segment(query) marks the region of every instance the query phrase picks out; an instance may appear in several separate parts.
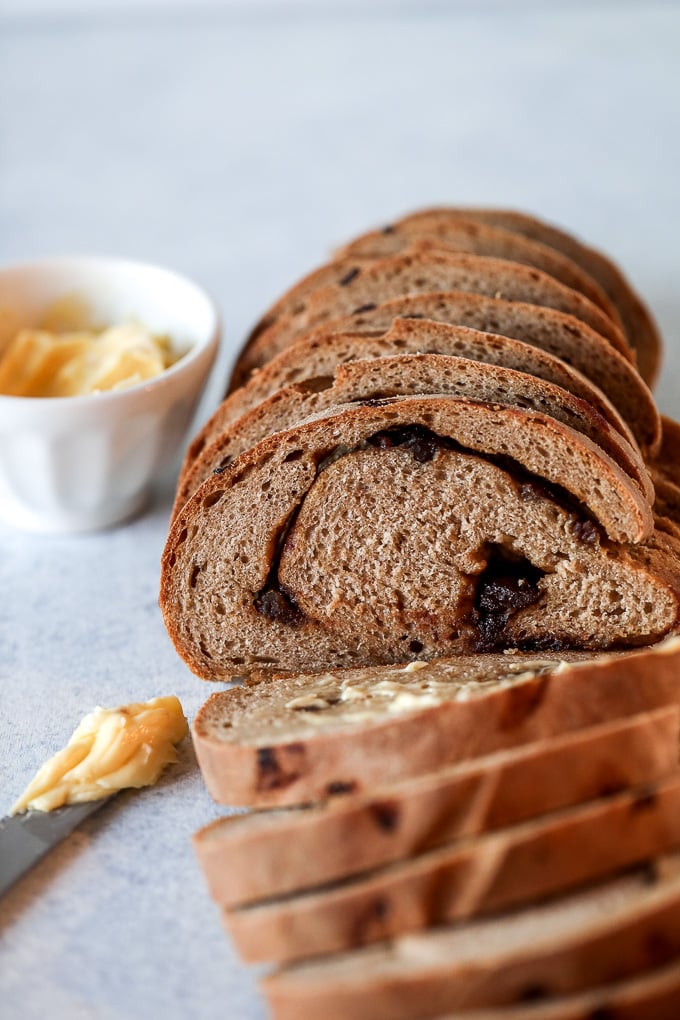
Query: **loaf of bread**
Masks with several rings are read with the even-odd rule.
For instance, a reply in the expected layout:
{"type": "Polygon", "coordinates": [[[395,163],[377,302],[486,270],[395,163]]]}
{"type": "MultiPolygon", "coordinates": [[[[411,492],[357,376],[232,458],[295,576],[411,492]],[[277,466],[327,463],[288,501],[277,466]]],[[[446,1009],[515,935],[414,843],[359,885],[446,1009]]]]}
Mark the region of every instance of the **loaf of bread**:
{"type": "Polygon", "coordinates": [[[325,1020],[429,1020],[454,1009],[456,1018],[470,1010],[533,1002],[534,1010],[526,1015],[540,1020],[553,997],[567,996],[659,968],[680,955],[680,858],[677,854],[651,861],[639,870],[558,899],[458,927],[442,927],[323,959],[297,964],[266,977],[261,984],[274,1020],[294,1020],[308,1016],[323,1016],[325,1020]]]}
{"type": "Polygon", "coordinates": [[[678,766],[680,627],[680,427],[660,416],[648,387],[656,377],[661,346],[653,318],[610,260],[539,219],[500,210],[432,209],[357,238],[282,296],[260,320],[236,363],[230,392],[187,450],[162,563],[161,608],[177,650],[197,676],[241,683],[212,696],[196,717],[192,734],[204,780],[216,801],[270,810],[219,819],[196,834],[194,846],[226,925],[244,960],[292,964],[264,981],[274,1020],[318,1014],[334,1020],[433,1020],[446,1014],[501,1020],[619,1017],[676,1018],[680,957],[680,892],[678,862],[658,855],[680,851],[680,773],[678,766]]]}

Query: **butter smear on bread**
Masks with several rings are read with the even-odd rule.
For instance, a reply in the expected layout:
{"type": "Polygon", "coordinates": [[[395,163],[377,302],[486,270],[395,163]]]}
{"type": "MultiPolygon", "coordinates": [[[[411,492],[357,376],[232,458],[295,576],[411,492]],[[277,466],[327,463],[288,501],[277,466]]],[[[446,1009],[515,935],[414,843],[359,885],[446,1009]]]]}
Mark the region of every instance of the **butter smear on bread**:
{"type": "Polygon", "coordinates": [[[14,814],[28,810],[50,811],[65,805],[104,798],[124,788],[154,785],[166,765],[177,760],[175,747],[188,733],[188,727],[179,700],[173,695],[111,709],[97,707],[83,719],[64,748],[45,763],[9,812],[14,814]]]}

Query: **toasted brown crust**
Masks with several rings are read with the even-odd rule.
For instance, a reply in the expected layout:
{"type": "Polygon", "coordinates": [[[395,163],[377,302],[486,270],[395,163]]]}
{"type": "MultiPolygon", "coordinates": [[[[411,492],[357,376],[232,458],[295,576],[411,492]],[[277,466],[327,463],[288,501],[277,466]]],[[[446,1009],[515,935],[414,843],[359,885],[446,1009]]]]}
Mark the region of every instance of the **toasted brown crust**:
{"type": "Polygon", "coordinates": [[[633,356],[620,330],[605,313],[581,294],[561,284],[540,270],[495,258],[437,251],[423,251],[403,254],[365,264],[359,262],[349,272],[344,261],[340,263],[335,282],[302,293],[293,312],[283,312],[264,330],[248,341],[236,364],[231,389],[243,382],[252,369],[260,367],[305,331],[337,317],[350,314],[367,303],[383,301],[398,296],[437,291],[463,291],[545,306],[573,315],[601,334],[624,356],[632,360],[633,356]]]}
{"type": "Polygon", "coordinates": [[[381,786],[363,795],[346,794],[303,810],[261,812],[223,817],[195,833],[194,847],[214,901],[223,907],[231,907],[320,885],[363,872],[443,845],[457,839],[498,829],[572,805],[661,778],[677,768],[679,724],[678,706],[671,707],[551,737],[546,740],[444,769],[410,781],[381,786]]]}
{"type": "MultiPolygon", "coordinates": [[[[358,793],[453,764],[652,709],[680,703],[680,639],[673,638],[650,649],[582,660],[548,675],[528,677],[516,684],[498,684],[498,679],[531,670],[535,658],[518,655],[478,656],[432,663],[414,676],[433,677],[456,688],[486,675],[492,681],[475,696],[457,697],[397,715],[378,712],[370,725],[315,728],[311,722],[307,733],[291,733],[283,719],[278,739],[264,731],[259,741],[229,740],[230,734],[237,735],[239,720],[270,696],[277,719],[286,703],[297,694],[314,689],[314,677],[304,676],[270,683],[253,689],[235,689],[213,695],[199,712],[193,726],[194,744],[205,783],[214,799],[224,804],[268,806],[293,805],[326,798],[330,787],[339,784],[358,793]],[[289,780],[286,784],[262,783],[259,749],[266,746],[289,780]]],[[[369,684],[398,678],[403,667],[379,667],[360,671],[369,684]]]]}
{"type": "Polygon", "coordinates": [[[331,958],[295,965],[265,977],[262,987],[275,1020],[295,1020],[302,1016],[322,1016],[327,1020],[427,1020],[453,1009],[457,1018],[469,1010],[502,1006],[514,1013],[516,1004],[534,1004],[526,1015],[535,1019],[549,1004],[621,979],[648,974],[680,957],[680,885],[677,874],[678,856],[653,861],[652,872],[661,871],[661,878],[651,883],[647,868],[552,902],[535,905],[503,916],[403,937],[385,946],[366,947],[331,958]],[[663,868],[670,864],[671,875],[664,880],[663,868]]]}
{"type": "MultiPolygon", "coordinates": [[[[652,505],[655,497],[653,484],[635,442],[627,440],[588,402],[551,383],[522,371],[460,357],[437,354],[398,354],[350,362],[336,368],[334,375],[309,387],[302,384],[282,388],[235,420],[182,469],[178,483],[173,515],[210,475],[267,436],[291,427],[308,417],[335,405],[390,396],[423,393],[438,393],[530,409],[547,414],[590,439],[636,482],[643,496],[652,505]]],[[[486,341],[480,341],[480,356],[486,348],[486,341]]]]}
{"type": "Polygon", "coordinates": [[[469,220],[514,231],[530,239],[543,243],[561,252],[581,267],[601,285],[619,311],[628,340],[636,352],[638,369],[648,385],[653,386],[660,368],[662,347],[659,331],[651,313],[617,265],[599,251],[585,244],[570,234],[533,216],[511,210],[474,208],[424,210],[400,219],[399,224],[415,226],[421,217],[430,222],[433,215],[445,221],[462,215],[469,220]]]}
{"type": "Polygon", "coordinates": [[[225,912],[224,921],[239,952],[247,962],[275,961],[282,963],[352,948],[439,924],[502,911],[597,879],[680,846],[680,772],[669,779],[549,815],[542,819],[444,847],[352,880],[306,893],[225,912]]]}

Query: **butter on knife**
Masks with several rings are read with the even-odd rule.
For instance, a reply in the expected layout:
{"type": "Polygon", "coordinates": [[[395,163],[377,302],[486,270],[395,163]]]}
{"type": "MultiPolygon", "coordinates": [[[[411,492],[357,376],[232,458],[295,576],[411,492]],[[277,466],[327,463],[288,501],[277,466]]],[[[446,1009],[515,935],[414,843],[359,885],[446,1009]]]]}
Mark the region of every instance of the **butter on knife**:
{"type": "Polygon", "coordinates": [[[11,809],[12,815],[29,810],[51,811],[64,805],[103,799],[124,788],[149,786],[155,783],[166,765],[177,760],[176,746],[188,733],[188,727],[179,700],[173,695],[111,709],[96,708],[83,719],[64,748],[45,763],[11,809]]]}

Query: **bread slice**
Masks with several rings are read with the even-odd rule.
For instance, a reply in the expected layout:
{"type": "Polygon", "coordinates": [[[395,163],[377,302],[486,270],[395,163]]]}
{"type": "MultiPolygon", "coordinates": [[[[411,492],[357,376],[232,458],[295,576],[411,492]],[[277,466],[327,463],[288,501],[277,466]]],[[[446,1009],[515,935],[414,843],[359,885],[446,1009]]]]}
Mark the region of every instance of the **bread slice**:
{"type": "MultiPolygon", "coordinates": [[[[449,394],[454,397],[524,408],[546,414],[586,437],[603,450],[635,483],[650,506],[655,502],[654,486],[634,439],[629,440],[588,402],[574,396],[563,388],[522,371],[456,356],[402,353],[391,356],[349,362],[336,367],[332,376],[282,388],[226,427],[203,452],[184,467],[179,477],[174,513],[180,509],[189,497],[216,469],[220,469],[262,439],[335,405],[389,396],[425,393],[449,394]]],[[[453,329],[433,323],[436,330],[453,329]]],[[[483,345],[480,340],[479,354],[482,358],[483,345]]]]}
{"type": "Polygon", "coordinates": [[[636,352],[639,371],[647,383],[653,385],[660,367],[662,346],[658,328],[648,309],[618,266],[600,252],[585,244],[570,234],[533,216],[509,210],[474,208],[424,210],[400,219],[399,226],[413,228],[424,222],[431,223],[433,215],[442,223],[456,221],[461,215],[478,223],[511,230],[527,238],[544,244],[563,254],[580,266],[601,285],[618,310],[629,342],[636,352]]]}
{"type": "Polygon", "coordinates": [[[449,1010],[461,1011],[534,1002],[534,1015],[551,1000],[661,968],[680,954],[680,854],[654,860],[639,870],[566,897],[493,918],[397,938],[391,943],[367,947],[322,960],[304,962],[264,978],[262,986],[274,1020],[293,1020],[307,1016],[323,1016],[325,1020],[427,1020],[449,1010]]]}
{"type": "Polygon", "coordinates": [[[583,885],[680,846],[680,770],[670,778],[494,832],[455,843],[350,879],[307,892],[224,912],[223,919],[238,952],[246,962],[274,961],[284,963],[339,951],[413,932],[435,925],[499,912],[583,885]]]}
{"type": "Polygon", "coordinates": [[[568,664],[555,653],[545,653],[539,658],[513,653],[474,656],[316,676],[302,675],[219,692],[209,698],[197,715],[192,730],[195,749],[206,786],[215,800],[226,805],[274,806],[305,804],[339,792],[371,795],[375,789],[465,761],[575,731],[667,705],[680,704],[680,638],[671,638],[647,650],[593,657],[572,655],[568,664]]]}
{"type": "MultiPolygon", "coordinates": [[[[380,326],[352,332],[333,332],[323,329],[303,335],[259,371],[253,373],[245,384],[225,399],[189,446],[183,470],[234,421],[281,388],[296,383],[306,383],[309,389],[320,389],[330,384],[338,366],[352,361],[414,353],[433,353],[462,357],[527,373],[559,386],[589,403],[629,441],[633,441],[629,427],[600,388],[556,354],[549,353],[537,346],[504,336],[418,317],[402,318],[386,313],[380,326]]],[[[620,358],[602,338],[598,338],[605,359],[606,378],[616,374],[616,362],[610,364],[610,357],[620,361],[645,390],[644,385],[628,362],[620,358]]],[[[658,452],[661,435],[660,418],[652,401],[653,413],[645,439],[640,440],[647,450],[654,441],[658,452]]],[[[598,360],[596,349],[589,357],[598,360]]],[[[419,299],[396,299],[411,302],[419,299]]]]}
{"type": "Polygon", "coordinates": [[[677,1020],[680,997],[680,962],[674,959],[670,964],[649,974],[603,986],[591,992],[510,1008],[505,1008],[450,1014],[437,1020],[677,1020]]]}
{"type": "Polygon", "coordinates": [[[510,337],[539,348],[562,359],[593,381],[610,399],[633,429],[641,445],[654,455],[659,452],[661,440],[661,420],[651,392],[633,365],[599,334],[574,317],[549,308],[498,298],[460,292],[439,292],[396,297],[379,304],[369,303],[352,315],[336,318],[302,335],[310,342],[331,332],[386,331],[397,317],[425,319],[466,326],[483,332],[510,337]]]}
{"type": "Polygon", "coordinates": [[[388,228],[369,232],[354,239],[336,252],[334,257],[342,259],[361,258],[375,259],[388,257],[406,250],[440,250],[490,256],[537,268],[574,290],[578,291],[603,310],[612,320],[622,325],[617,310],[600,285],[575,262],[555,249],[510,230],[459,217],[443,217],[435,212],[429,217],[421,216],[414,222],[406,221],[388,228]]]}
{"type": "Polygon", "coordinates": [[[599,648],[646,643],[671,631],[678,617],[678,557],[670,538],[654,531],[650,507],[622,471],[585,437],[536,412],[432,395],[346,405],[262,441],[200,487],[174,521],[163,556],[160,600],[168,630],[180,654],[198,675],[220,680],[255,671],[262,674],[338,668],[509,647],[599,648]],[[587,508],[604,533],[541,479],[559,485],[587,508]],[[461,447],[482,449],[483,457],[461,451],[461,447]],[[492,462],[501,453],[505,468],[492,462]]]}
{"type": "Polygon", "coordinates": [[[232,381],[232,389],[242,382],[253,369],[264,364],[304,332],[337,317],[350,314],[368,303],[377,303],[394,297],[437,291],[462,291],[549,307],[574,316],[603,336],[630,361],[633,356],[619,328],[604,312],[582,295],[559,283],[542,271],[503,260],[489,257],[430,251],[403,254],[369,263],[359,262],[347,271],[345,262],[341,262],[334,281],[308,291],[308,281],[302,281],[298,290],[292,291],[290,300],[294,311],[281,312],[271,325],[248,341],[237,362],[232,381]]]}
{"type": "MultiPolygon", "coordinates": [[[[363,795],[344,795],[305,809],[263,811],[222,817],[194,834],[194,847],[213,899],[222,906],[229,907],[297,891],[347,877],[444,845],[458,839],[505,827],[574,804],[661,778],[677,768],[680,729],[678,706],[673,706],[567,733],[398,783],[380,786],[363,795]]],[[[306,700],[308,710],[315,711],[312,690],[306,700]]]]}

